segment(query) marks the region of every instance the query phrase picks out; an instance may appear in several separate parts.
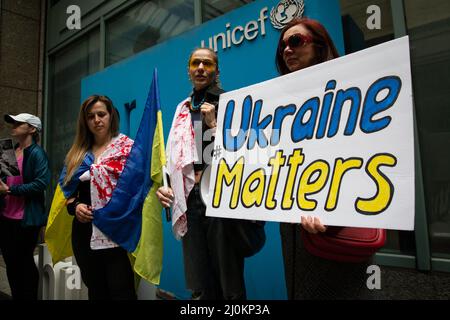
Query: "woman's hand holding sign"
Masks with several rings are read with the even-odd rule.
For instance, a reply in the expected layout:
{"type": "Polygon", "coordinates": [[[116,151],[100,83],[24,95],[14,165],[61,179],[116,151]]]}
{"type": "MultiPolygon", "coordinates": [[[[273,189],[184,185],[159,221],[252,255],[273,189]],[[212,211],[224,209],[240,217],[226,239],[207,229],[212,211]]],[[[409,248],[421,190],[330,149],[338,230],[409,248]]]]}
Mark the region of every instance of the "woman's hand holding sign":
{"type": "Polygon", "coordinates": [[[316,217],[306,216],[301,216],[301,224],[303,228],[304,229],[310,233],[315,234],[319,232],[324,232],[327,230],[327,226],[325,226],[321,223],[320,219],[316,217]]]}

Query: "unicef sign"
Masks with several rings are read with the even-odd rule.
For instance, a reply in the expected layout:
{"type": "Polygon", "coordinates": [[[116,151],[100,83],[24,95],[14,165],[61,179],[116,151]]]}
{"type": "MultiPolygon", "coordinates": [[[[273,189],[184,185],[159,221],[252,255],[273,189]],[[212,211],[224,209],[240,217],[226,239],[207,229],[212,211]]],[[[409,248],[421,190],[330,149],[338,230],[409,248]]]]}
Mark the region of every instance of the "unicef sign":
{"type": "MultiPolygon", "coordinates": [[[[208,41],[202,40],[200,46],[203,47],[207,46],[217,52],[220,48],[223,50],[240,45],[244,40],[251,41],[255,39],[259,36],[264,37],[266,34],[266,21],[268,17],[266,14],[269,10],[267,6],[260,9],[258,18],[247,22],[245,24],[234,26],[229,22],[225,24],[225,31],[221,32],[209,37],[208,41]]],[[[272,26],[276,29],[280,30],[287,24],[295,18],[303,16],[305,5],[303,0],[282,0],[270,10],[270,19],[272,26]]]]}
{"type": "Polygon", "coordinates": [[[302,17],[304,12],[304,0],[282,0],[276,7],[272,8],[270,16],[270,20],[273,26],[277,29],[281,29],[292,20],[297,17],[302,17]]]}

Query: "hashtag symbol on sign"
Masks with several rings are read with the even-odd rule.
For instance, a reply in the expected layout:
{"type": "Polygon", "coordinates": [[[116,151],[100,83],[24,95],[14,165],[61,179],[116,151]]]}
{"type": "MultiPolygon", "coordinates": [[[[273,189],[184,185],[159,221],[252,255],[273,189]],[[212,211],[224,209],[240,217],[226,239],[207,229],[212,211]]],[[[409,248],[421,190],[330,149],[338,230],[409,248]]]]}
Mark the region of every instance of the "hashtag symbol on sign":
{"type": "Polygon", "coordinates": [[[217,160],[221,155],[221,150],[222,150],[220,146],[215,146],[215,147],[213,151],[213,157],[217,160]]]}

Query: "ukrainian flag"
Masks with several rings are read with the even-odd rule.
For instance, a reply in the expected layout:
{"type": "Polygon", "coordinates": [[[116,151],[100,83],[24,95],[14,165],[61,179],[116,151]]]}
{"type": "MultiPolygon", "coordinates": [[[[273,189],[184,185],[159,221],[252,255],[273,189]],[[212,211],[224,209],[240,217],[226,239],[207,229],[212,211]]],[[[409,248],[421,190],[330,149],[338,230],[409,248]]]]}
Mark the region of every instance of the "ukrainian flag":
{"type": "Polygon", "coordinates": [[[71,243],[71,234],[73,217],[68,214],[66,206],[66,200],[74,193],[78,186],[79,178],[84,172],[88,170],[94,159],[92,154],[88,153],[82,163],[74,174],[72,179],[64,187],[64,179],[66,175],[66,167],[63,168],[53,198],[46,228],[45,235],[45,239],[54,264],[64,259],[73,255],[71,243]]]}
{"type": "MultiPolygon", "coordinates": [[[[159,284],[162,267],[162,256],[163,252],[162,243],[162,207],[156,197],[156,191],[162,184],[163,175],[162,166],[166,163],[165,156],[157,73],[155,68],[152,83],[147,99],[141,121],[134,143],[110,200],[106,206],[94,212],[94,218],[93,222],[106,236],[135,256],[134,270],[141,277],[154,284],[159,284]]],[[[49,216],[49,220],[46,231],[46,240],[54,263],[68,256],[72,255],[70,234],[72,217],[68,215],[65,206],[66,193],[59,194],[58,189],[63,189],[60,183],[56,191],[49,216]],[[60,199],[65,195],[65,199],[60,199]]]]}
{"type": "MultiPolygon", "coordinates": [[[[162,210],[162,206],[156,196],[156,191],[163,183],[163,168],[166,164],[165,145],[164,140],[162,116],[160,105],[159,89],[157,75],[157,70],[155,69],[153,75],[153,80],[147,100],[144,112],[151,114],[147,122],[141,121],[141,126],[149,127],[149,136],[147,142],[151,147],[147,160],[150,165],[150,170],[146,172],[145,176],[149,178],[149,182],[147,190],[142,210],[142,230],[139,242],[137,247],[133,254],[136,259],[134,265],[134,271],[142,278],[156,285],[159,285],[162,268],[163,245],[162,210]]],[[[135,145],[137,140],[136,136],[135,145]]]]}

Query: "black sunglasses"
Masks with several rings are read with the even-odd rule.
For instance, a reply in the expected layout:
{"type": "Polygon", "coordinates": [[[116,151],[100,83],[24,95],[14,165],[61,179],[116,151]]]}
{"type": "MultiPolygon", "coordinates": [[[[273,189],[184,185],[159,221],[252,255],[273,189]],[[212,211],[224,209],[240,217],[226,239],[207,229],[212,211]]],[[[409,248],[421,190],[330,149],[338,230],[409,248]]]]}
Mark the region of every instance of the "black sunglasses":
{"type": "Polygon", "coordinates": [[[279,53],[282,55],[286,47],[288,46],[292,49],[303,46],[309,43],[313,43],[313,38],[310,36],[298,33],[292,35],[286,40],[281,40],[279,46],[279,53]]]}

